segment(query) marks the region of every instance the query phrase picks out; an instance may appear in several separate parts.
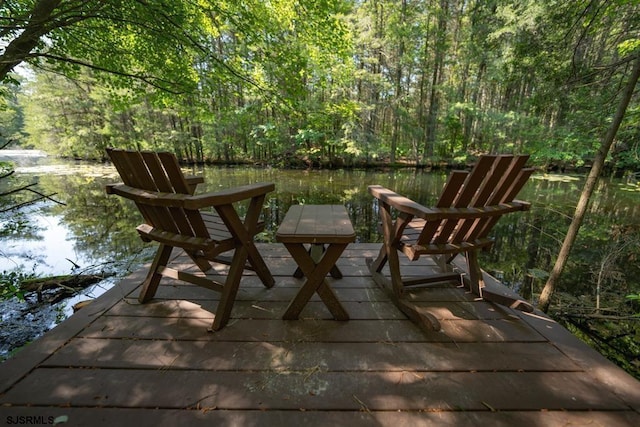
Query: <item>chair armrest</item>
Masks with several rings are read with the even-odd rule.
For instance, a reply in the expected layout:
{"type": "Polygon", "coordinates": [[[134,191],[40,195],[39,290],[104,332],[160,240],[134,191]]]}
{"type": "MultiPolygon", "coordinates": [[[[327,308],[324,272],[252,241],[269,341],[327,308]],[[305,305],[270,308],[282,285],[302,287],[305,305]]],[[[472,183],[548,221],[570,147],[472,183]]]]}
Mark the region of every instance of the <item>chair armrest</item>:
{"type": "Polygon", "coordinates": [[[196,190],[198,184],[204,183],[204,178],[200,176],[191,175],[189,176],[185,176],[185,181],[186,181],[190,191],[190,194],[194,194],[196,190]]]}
{"type": "Polygon", "coordinates": [[[235,187],[215,192],[192,196],[187,199],[183,207],[187,209],[198,209],[206,207],[229,204],[265,195],[275,190],[275,184],[263,182],[235,187]]]}
{"type": "Polygon", "coordinates": [[[155,206],[174,207],[195,210],[206,207],[210,207],[229,204],[262,195],[275,190],[275,185],[272,183],[259,183],[240,186],[216,192],[207,193],[195,196],[176,193],[166,193],[143,190],[122,184],[110,184],[105,187],[108,194],[115,194],[130,199],[137,203],[155,206]]]}
{"type": "Polygon", "coordinates": [[[427,208],[422,205],[379,185],[372,185],[367,188],[373,196],[400,212],[429,221],[434,221],[446,219],[454,219],[483,218],[500,215],[510,212],[528,210],[530,209],[530,203],[517,200],[502,204],[483,207],[449,208],[427,208]]]}
{"type": "Polygon", "coordinates": [[[108,184],[106,187],[106,193],[118,195],[144,205],[171,207],[184,207],[185,200],[193,196],[177,193],[167,193],[143,190],[120,183],[118,184],[108,184]]]}
{"type": "Polygon", "coordinates": [[[368,188],[369,193],[374,197],[378,199],[382,202],[401,212],[409,214],[418,217],[422,217],[433,214],[433,210],[426,207],[406,197],[402,196],[391,190],[379,185],[370,185],[368,188]]]}
{"type": "Polygon", "coordinates": [[[191,175],[189,176],[185,176],[185,179],[189,185],[195,185],[199,184],[204,183],[204,178],[200,176],[191,175]]]}

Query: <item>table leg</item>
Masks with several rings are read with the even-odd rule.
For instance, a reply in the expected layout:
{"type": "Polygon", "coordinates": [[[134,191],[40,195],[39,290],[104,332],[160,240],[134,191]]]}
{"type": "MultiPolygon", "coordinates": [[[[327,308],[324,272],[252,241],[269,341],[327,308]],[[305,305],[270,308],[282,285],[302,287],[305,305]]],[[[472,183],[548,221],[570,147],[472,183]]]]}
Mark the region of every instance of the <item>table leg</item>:
{"type": "Polygon", "coordinates": [[[284,320],[295,320],[316,291],[336,320],[349,320],[349,316],[333,291],[326,281],[325,277],[334,266],[336,262],[348,244],[330,244],[320,259],[316,262],[302,244],[292,243],[285,245],[307,279],[292,302],[290,304],[283,316],[284,320]]]}
{"type": "MultiPolygon", "coordinates": [[[[317,264],[325,251],[325,244],[311,244],[308,251],[309,254],[316,264],[317,264]]],[[[333,278],[340,279],[343,277],[342,273],[336,265],[331,267],[330,273],[333,278]]],[[[301,267],[297,267],[293,275],[294,277],[299,278],[304,277],[304,274],[300,268],[301,267]]]]}

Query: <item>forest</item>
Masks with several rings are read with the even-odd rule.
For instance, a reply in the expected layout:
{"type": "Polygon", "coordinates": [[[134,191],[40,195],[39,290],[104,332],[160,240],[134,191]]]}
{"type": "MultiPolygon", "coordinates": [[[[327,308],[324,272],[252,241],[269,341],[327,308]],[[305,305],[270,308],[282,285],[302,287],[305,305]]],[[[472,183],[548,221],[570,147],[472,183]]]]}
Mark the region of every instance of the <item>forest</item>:
{"type": "MultiPolygon", "coordinates": [[[[0,147],[10,142],[70,158],[101,159],[107,146],[174,151],[185,162],[257,163],[285,167],[342,167],[393,164],[424,167],[461,161],[483,152],[531,153],[533,164],[552,170],[588,169],[614,113],[625,82],[640,51],[640,4],[626,0],[535,1],[531,0],[328,0],[272,1],[168,0],[89,2],[74,0],[1,1],[0,5],[2,101],[0,128],[0,147]]],[[[634,95],[607,158],[608,173],[639,173],[640,102],[634,95]]]]}

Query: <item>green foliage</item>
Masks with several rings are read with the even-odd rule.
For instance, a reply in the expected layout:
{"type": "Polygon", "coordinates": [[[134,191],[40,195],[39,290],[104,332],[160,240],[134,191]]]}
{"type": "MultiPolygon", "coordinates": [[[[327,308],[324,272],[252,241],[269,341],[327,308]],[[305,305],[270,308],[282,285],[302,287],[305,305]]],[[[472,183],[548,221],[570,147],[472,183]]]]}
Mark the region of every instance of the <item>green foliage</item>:
{"type": "Polygon", "coordinates": [[[17,79],[13,82],[0,85],[0,148],[11,142],[15,144],[20,143],[23,137],[22,131],[24,118],[22,108],[18,101],[19,86],[17,79]]]}
{"type": "Polygon", "coordinates": [[[635,303],[636,311],[636,316],[640,317],[640,293],[636,293],[634,294],[630,294],[626,296],[626,299],[634,303],[635,303]]]}
{"type": "MultiPolygon", "coordinates": [[[[625,66],[637,51],[638,5],[631,2],[608,2],[600,8],[585,8],[581,2],[405,2],[400,7],[393,1],[353,2],[340,0],[301,2],[279,1],[151,1],[77,2],[62,0],[26,61],[36,69],[36,80],[24,85],[24,94],[7,123],[16,123],[9,132],[1,129],[5,137],[20,131],[20,105],[27,111],[28,142],[60,155],[85,158],[102,158],[104,146],[169,149],[187,161],[278,162],[286,156],[362,161],[399,159],[419,163],[436,159],[449,160],[485,152],[523,152],[533,154],[533,160],[541,166],[570,167],[588,165],[613,113],[617,92],[629,69],[625,66]],[[322,133],[310,146],[299,144],[299,130],[322,133]],[[75,79],[71,82],[42,72],[49,69],[75,79]],[[267,136],[259,127],[274,126],[267,136]]],[[[611,170],[623,171],[638,168],[638,102],[634,99],[619,134],[618,150],[610,158],[611,170]]],[[[33,2],[24,2],[12,8],[2,40],[7,45],[20,38],[20,19],[28,19],[33,2]]]]}
{"type": "Polygon", "coordinates": [[[0,273],[0,299],[4,300],[13,298],[17,298],[19,300],[24,301],[24,293],[21,289],[20,285],[22,281],[35,277],[35,275],[22,272],[18,270],[12,271],[4,271],[0,273]]]}

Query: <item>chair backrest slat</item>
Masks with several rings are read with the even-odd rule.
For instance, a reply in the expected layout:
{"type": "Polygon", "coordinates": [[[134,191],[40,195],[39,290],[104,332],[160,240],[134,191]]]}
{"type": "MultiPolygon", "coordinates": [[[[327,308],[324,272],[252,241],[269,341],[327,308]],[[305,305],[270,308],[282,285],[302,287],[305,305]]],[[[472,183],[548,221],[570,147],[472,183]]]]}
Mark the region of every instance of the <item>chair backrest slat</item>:
{"type": "MultiPolygon", "coordinates": [[[[524,156],[503,156],[507,161],[496,166],[495,170],[495,174],[499,179],[492,194],[483,204],[477,206],[497,206],[501,204],[511,202],[526,182],[530,175],[523,172],[523,168],[530,156],[522,155],[524,156]]],[[[499,219],[501,215],[494,216],[475,220],[472,225],[462,230],[455,242],[468,241],[472,241],[478,239],[485,238],[499,219]]]]}
{"type": "MultiPolygon", "coordinates": [[[[163,166],[169,180],[173,188],[174,192],[184,194],[193,194],[193,188],[190,187],[181,169],[176,156],[171,153],[165,152],[161,152],[157,154],[163,166]]],[[[202,237],[204,236],[209,237],[209,233],[200,213],[198,210],[194,210],[184,209],[183,213],[190,225],[193,235],[202,237]]]]}
{"type": "Polygon", "coordinates": [[[444,208],[451,207],[456,199],[469,173],[470,172],[459,170],[453,170],[450,174],[444,186],[436,205],[439,208],[444,208]]]}
{"type": "Polygon", "coordinates": [[[153,152],[141,152],[142,157],[153,179],[155,187],[158,191],[170,193],[174,191],[173,187],[167,176],[157,153],[153,152]]]}
{"type": "MultiPolygon", "coordinates": [[[[482,156],[471,171],[467,176],[462,188],[451,207],[460,208],[466,208],[470,206],[481,188],[495,161],[498,156],[482,156]]],[[[433,240],[434,244],[444,244],[454,240],[456,236],[456,232],[465,221],[461,219],[451,219],[444,222],[442,226],[433,240]]]]}
{"type": "MultiPolygon", "coordinates": [[[[520,170],[509,189],[505,194],[504,199],[501,203],[505,203],[512,202],[535,170],[532,168],[526,168],[520,170]]],[[[484,221],[480,222],[474,235],[468,237],[471,239],[486,237],[496,223],[500,218],[500,216],[496,216],[485,219],[484,221]]]]}
{"type": "MultiPolygon", "coordinates": [[[[465,171],[456,170],[451,172],[444,186],[436,205],[439,208],[447,208],[452,206],[463,186],[469,173],[465,171]]],[[[426,223],[418,239],[419,242],[431,242],[438,230],[442,228],[447,221],[444,220],[439,222],[434,221],[426,223]]]]}
{"type": "MultiPolygon", "coordinates": [[[[435,207],[442,209],[451,208],[482,208],[499,205],[513,201],[532,173],[534,169],[522,169],[530,156],[498,155],[482,155],[470,172],[460,171],[452,171],[435,207]]],[[[457,244],[486,237],[501,215],[497,214],[483,218],[456,218],[437,221],[430,221],[426,223],[416,243],[420,245],[437,244],[457,244]]]]}
{"type": "MultiPolygon", "coordinates": [[[[172,169],[180,171],[179,164],[167,160],[162,161],[159,154],[154,152],[141,152],[142,157],[158,191],[169,193],[182,193],[175,189],[168,175],[167,169],[172,169]],[[165,162],[169,168],[164,167],[165,162]]],[[[176,226],[179,233],[188,236],[196,236],[197,234],[193,231],[189,217],[185,210],[181,208],[172,207],[168,209],[168,213],[176,226]]],[[[199,212],[195,216],[200,217],[199,212]]]]}
{"type": "Polygon", "coordinates": [[[502,187],[501,182],[504,182],[505,173],[513,163],[513,156],[503,156],[498,157],[495,162],[490,174],[483,184],[482,189],[478,194],[472,205],[475,207],[482,207],[488,205],[494,204],[497,194],[501,192],[502,187]]]}
{"type": "MultiPolygon", "coordinates": [[[[529,157],[528,155],[512,157],[508,168],[502,175],[502,179],[496,188],[496,190],[488,202],[489,205],[498,205],[498,204],[512,201],[521,187],[517,189],[516,193],[512,194],[510,190],[515,184],[518,176],[519,176],[529,157]]],[[[523,181],[521,185],[525,185],[523,181]]]]}
{"type": "MultiPolygon", "coordinates": [[[[123,150],[107,149],[107,152],[110,157],[124,184],[133,187],[140,188],[139,181],[129,160],[129,155],[123,150]]],[[[145,221],[150,224],[155,224],[158,220],[155,209],[149,206],[139,203],[135,203],[141,213],[145,221]]]]}
{"type": "Polygon", "coordinates": [[[185,194],[192,194],[192,191],[187,182],[181,170],[176,156],[171,153],[165,152],[161,152],[157,154],[165,170],[174,192],[185,194]]]}
{"type": "MultiPolygon", "coordinates": [[[[190,196],[193,192],[186,180],[174,155],[170,153],[141,152],[126,150],[109,149],[107,151],[123,181],[128,186],[154,192],[186,194],[190,196]]],[[[169,207],[145,204],[138,201],[136,204],[147,223],[158,229],[187,236],[210,237],[201,215],[198,210],[189,210],[176,207],[169,207]]]]}
{"type": "MultiPolygon", "coordinates": [[[[504,192],[506,191],[505,180],[509,170],[513,170],[514,160],[514,156],[510,155],[493,156],[489,171],[486,175],[474,199],[469,206],[479,208],[494,205],[496,200],[501,200],[504,192]]],[[[451,239],[451,243],[460,243],[477,237],[477,233],[482,225],[486,222],[486,219],[467,219],[460,222],[451,239]]]]}
{"type": "Polygon", "coordinates": [[[457,208],[465,208],[471,206],[473,200],[485,181],[493,166],[497,156],[491,156],[487,155],[481,157],[468,175],[463,188],[453,206],[457,208]]]}

